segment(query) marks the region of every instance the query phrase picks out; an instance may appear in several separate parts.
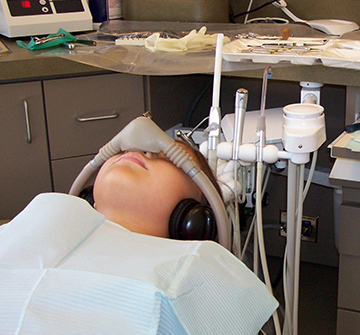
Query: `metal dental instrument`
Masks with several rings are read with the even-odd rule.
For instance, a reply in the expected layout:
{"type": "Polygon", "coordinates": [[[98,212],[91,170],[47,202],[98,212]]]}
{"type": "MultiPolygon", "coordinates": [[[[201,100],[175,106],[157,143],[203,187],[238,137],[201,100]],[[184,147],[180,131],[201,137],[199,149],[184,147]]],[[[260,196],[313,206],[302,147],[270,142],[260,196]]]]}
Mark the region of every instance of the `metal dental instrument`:
{"type": "Polygon", "coordinates": [[[195,142],[192,137],[192,136],[197,129],[205,122],[210,118],[208,117],[206,117],[196,125],[192,130],[187,133],[185,133],[180,130],[177,131],[176,136],[187,142],[188,144],[194,148],[198,149],[198,148],[195,142]]]}
{"type": "Polygon", "coordinates": [[[265,54],[274,54],[278,53],[291,54],[297,55],[306,53],[314,49],[307,47],[290,47],[282,48],[284,47],[273,48],[269,48],[260,46],[258,47],[253,47],[246,49],[242,50],[242,53],[246,53],[265,54]]]}
{"type": "Polygon", "coordinates": [[[81,44],[93,46],[96,46],[96,42],[95,41],[85,40],[77,40],[74,42],[65,42],[64,41],[63,46],[70,50],[74,50],[76,48],[76,44],[81,44]]]}
{"type": "Polygon", "coordinates": [[[74,43],[64,43],[63,46],[70,50],[74,50],[76,47],[74,43]]]}
{"type": "Polygon", "coordinates": [[[259,35],[255,33],[250,32],[248,33],[240,33],[234,36],[237,38],[242,39],[252,39],[269,40],[277,40],[281,38],[281,36],[260,35],[259,35]]]}
{"type": "Polygon", "coordinates": [[[63,33],[55,36],[49,37],[37,38],[39,37],[34,37],[34,43],[37,45],[43,44],[48,42],[51,41],[59,39],[65,37],[65,34],[63,33]]]}
{"type": "MultiPolygon", "coordinates": [[[[62,33],[56,36],[39,38],[38,37],[34,37],[34,43],[37,45],[45,44],[46,43],[66,37],[66,34],[62,33]]],[[[95,46],[97,45],[96,41],[83,39],[76,39],[74,42],[70,43],[65,42],[64,44],[67,48],[71,50],[75,49],[75,47],[74,43],[77,43],[86,45],[95,46]]]]}
{"type": "Polygon", "coordinates": [[[242,138],[245,118],[245,114],[247,106],[248,96],[248,92],[245,88],[241,88],[236,91],[235,102],[235,121],[232,153],[234,178],[235,186],[234,192],[235,194],[235,206],[234,239],[234,252],[239,258],[241,254],[240,215],[239,217],[239,202],[244,203],[246,199],[246,187],[244,177],[242,183],[242,189],[240,193],[241,197],[241,201],[239,198],[238,179],[238,168],[239,152],[239,148],[242,143],[242,138]]]}
{"type": "Polygon", "coordinates": [[[242,143],[242,137],[246,110],[247,106],[248,96],[248,91],[242,88],[237,90],[235,100],[235,124],[233,144],[233,154],[232,160],[239,160],[239,147],[242,143]]]}
{"type": "Polygon", "coordinates": [[[97,45],[96,41],[91,40],[79,39],[75,39],[77,40],[73,43],[77,43],[86,45],[95,46],[97,45]]]}

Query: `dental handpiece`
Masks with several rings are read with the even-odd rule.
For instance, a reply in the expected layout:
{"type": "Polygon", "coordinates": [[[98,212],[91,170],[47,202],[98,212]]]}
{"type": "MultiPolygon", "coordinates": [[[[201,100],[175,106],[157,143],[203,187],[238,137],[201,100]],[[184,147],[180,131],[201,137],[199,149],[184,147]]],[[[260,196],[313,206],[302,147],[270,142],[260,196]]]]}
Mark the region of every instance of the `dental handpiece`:
{"type": "Polygon", "coordinates": [[[232,160],[239,160],[239,148],[242,143],[243,129],[244,128],[245,114],[247,106],[248,96],[248,90],[241,88],[236,91],[235,102],[235,115],[234,130],[233,147],[232,160]]]}

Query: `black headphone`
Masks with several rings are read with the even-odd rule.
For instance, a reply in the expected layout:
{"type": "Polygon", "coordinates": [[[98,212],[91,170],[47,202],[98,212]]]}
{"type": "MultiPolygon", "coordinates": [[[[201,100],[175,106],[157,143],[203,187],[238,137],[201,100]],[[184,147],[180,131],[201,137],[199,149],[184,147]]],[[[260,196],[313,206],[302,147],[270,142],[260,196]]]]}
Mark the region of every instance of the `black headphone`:
{"type": "MultiPolygon", "coordinates": [[[[184,199],[177,205],[170,216],[169,225],[169,235],[171,239],[186,240],[211,240],[216,241],[217,235],[217,229],[215,216],[211,207],[196,200],[192,199],[184,199]]],[[[89,186],[80,192],[79,197],[84,199],[89,202],[92,207],[94,205],[93,192],[93,186],[89,186]]]]}
{"type": "Polygon", "coordinates": [[[215,216],[210,206],[199,202],[193,199],[184,199],[177,205],[170,216],[169,225],[169,235],[171,239],[186,240],[216,240],[217,232],[215,216]]]}

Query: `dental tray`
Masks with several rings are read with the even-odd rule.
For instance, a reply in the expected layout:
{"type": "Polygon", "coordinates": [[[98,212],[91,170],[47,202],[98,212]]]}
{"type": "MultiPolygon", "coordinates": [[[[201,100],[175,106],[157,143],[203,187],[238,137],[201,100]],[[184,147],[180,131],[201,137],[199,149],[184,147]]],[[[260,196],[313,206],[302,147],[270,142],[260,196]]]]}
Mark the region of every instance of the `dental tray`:
{"type": "MultiPolygon", "coordinates": [[[[115,45],[123,45],[144,46],[145,44],[145,39],[153,35],[153,32],[147,31],[143,31],[145,32],[141,32],[121,33],[117,35],[116,34],[115,45]]],[[[181,38],[182,36],[172,31],[161,31],[163,32],[159,32],[161,38],[181,38]]]]}
{"type": "Polygon", "coordinates": [[[281,62],[290,62],[291,64],[310,65],[314,64],[320,58],[321,52],[325,47],[328,41],[322,38],[290,38],[286,40],[282,40],[281,38],[272,38],[268,37],[263,39],[256,38],[252,39],[246,38],[239,38],[223,46],[223,58],[230,62],[236,62],[251,61],[254,63],[264,63],[275,64],[281,62]]]}
{"type": "Polygon", "coordinates": [[[145,38],[117,38],[115,41],[115,45],[131,46],[144,46],[145,44],[145,38]]]}
{"type": "Polygon", "coordinates": [[[144,46],[145,44],[145,39],[150,36],[152,35],[152,33],[148,31],[143,31],[145,32],[138,32],[124,33],[117,35],[115,41],[115,45],[127,45],[140,46],[144,46]]]}

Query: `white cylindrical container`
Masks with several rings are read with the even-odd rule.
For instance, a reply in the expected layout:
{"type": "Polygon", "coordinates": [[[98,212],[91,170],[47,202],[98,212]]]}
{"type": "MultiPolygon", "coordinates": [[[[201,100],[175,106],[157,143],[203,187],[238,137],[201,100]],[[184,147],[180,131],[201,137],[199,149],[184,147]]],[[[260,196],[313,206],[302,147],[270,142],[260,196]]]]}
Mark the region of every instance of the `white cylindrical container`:
{"type": "Polygon", "coordinates": [[[314,104],[292,104],[284,107],[283,120],[283,144],[286,151],[294,153],[309,153],[317,150],[326,140],[324,108],[322,106],[314,104]]]}

